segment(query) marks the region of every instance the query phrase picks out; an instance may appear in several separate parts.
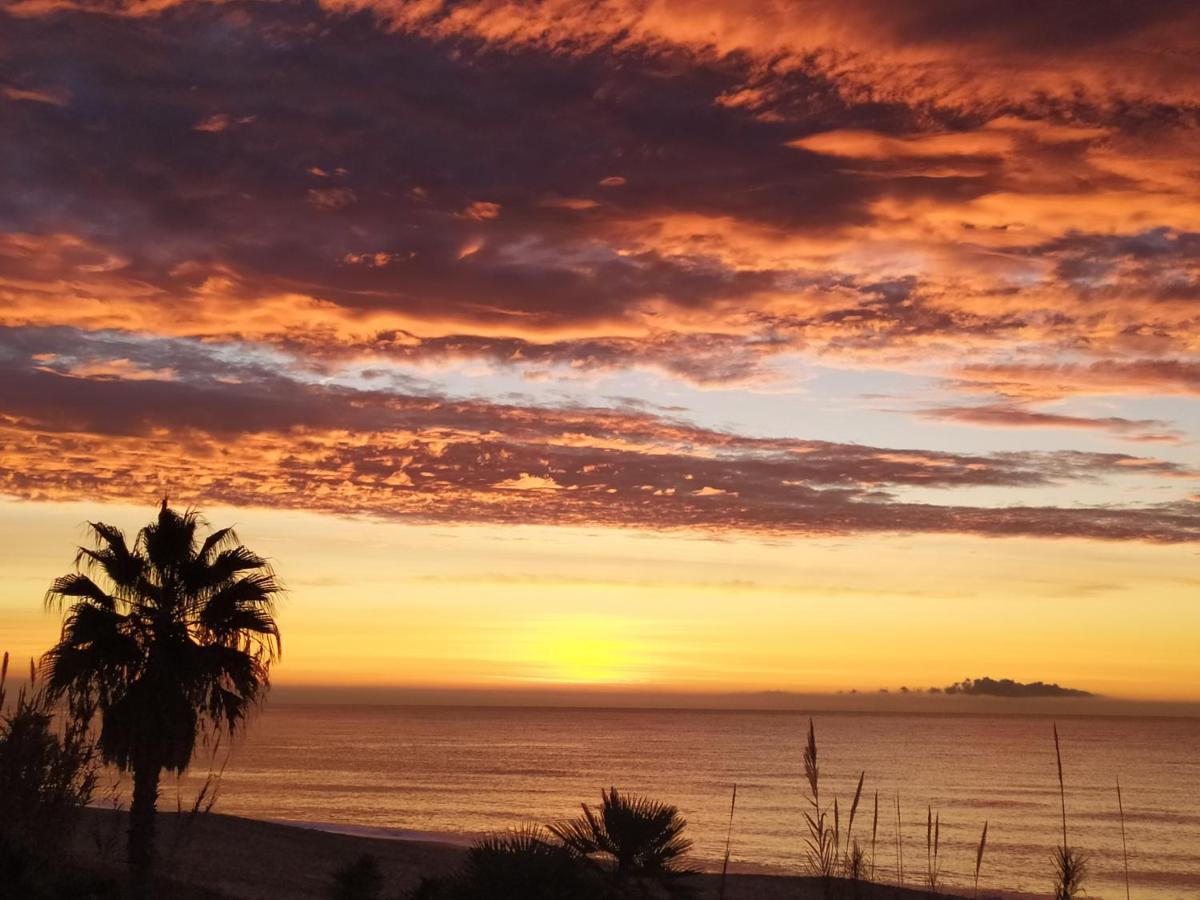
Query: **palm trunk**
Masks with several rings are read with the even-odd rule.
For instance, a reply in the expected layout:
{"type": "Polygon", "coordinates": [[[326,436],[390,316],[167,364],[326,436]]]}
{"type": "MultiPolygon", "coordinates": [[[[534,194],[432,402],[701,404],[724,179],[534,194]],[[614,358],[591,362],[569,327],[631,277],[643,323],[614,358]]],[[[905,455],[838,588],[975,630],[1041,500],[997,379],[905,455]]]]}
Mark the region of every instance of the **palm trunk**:
{"type": "Polygon", "coordinates": [[[160,773],[160,766],[144,762],[134,766],[134,783],[128,834],[127,856],[132,897],[136,900],[144,900],[149,896],[150,878],[154,857],[155,821],[160,773]]]}

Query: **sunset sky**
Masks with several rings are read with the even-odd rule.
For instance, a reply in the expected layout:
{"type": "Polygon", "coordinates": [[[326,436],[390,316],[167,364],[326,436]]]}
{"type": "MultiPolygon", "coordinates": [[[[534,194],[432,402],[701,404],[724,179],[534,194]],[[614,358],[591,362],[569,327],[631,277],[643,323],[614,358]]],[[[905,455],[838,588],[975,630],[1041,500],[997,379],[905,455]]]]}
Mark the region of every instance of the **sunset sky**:
{"type": "Polygon", "coordinates": [[[1200,700],[1200,4],[833,0],[474,0],[234,2],[8,0],[0,13],[0,646],[19,658],[42,653],[58,634],[41,596],[96,518],[136,531],[166,494],[270,556],[289,591],[279,614],[285,646],[276,685],[820,692],[950,684],[970,675],[1053,681],[1122,698],[1200,700]]]}

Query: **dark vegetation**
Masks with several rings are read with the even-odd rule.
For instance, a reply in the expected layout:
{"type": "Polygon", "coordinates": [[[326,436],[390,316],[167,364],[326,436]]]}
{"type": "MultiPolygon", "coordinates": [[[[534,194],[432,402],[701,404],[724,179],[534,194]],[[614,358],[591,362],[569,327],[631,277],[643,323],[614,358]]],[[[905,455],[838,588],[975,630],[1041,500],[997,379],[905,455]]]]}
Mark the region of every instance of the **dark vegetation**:
{"type": "Polygon", "coordinates": [[[950,695],[959,694],[975,696],[986,696],[1020,698],[1074,697],[1091,697],[1096,695],[1082,690],[1062,687],[1058,684],[1041,682],[1023,683],[1008,679],[995,679],[985,677],[977,679],[966,679],[961,682],[945,687],[942,692],[950,695]]]}
{"type": "Polygon", "coordinates": [[[681,835],[687,825],[675,807],[646,798],[621,793],[613,788],[602,792],[601,805],[595,809],[583,803],[580,817],[544,827],[533,826],[485,839],[471,848],[462,872],[439,880],[427,880],[412,894],[413,900],[506,900],[519,897],[537,900],[570,897],[582,900],[624,900],[628,898],[684,897],[693,895],[694,887],[688,877],[696,872],[683,861],[692,843],[681,835]]]}
{"type": "Polygon", "coordinates": [[[239,728],[267,688],[269,667],[280,651],[279,633],[273,618],[273,601],[281,590],[266,560],[241,545],[232,529],[216,530],[202,537],[203,520],[195,510],[175,511],[164,500],[156,518],[130,542],[117,527],[91,522],[92,547],[79,547],[74,572],[56,579],[45,597],[48,605],[68,604],[60,640],[42,659],[44,703],[63,702],[79,735],[87,734],[94,715],[100,720],[95,745],[104,762],[133,775],[133,790],[127,844],[130,895],[138,900],[151,895],[159,782],[163,771],[181,773],[189,767],[198,742],[239,728]]]}
{"type": "Polygon", "coordinates": [[[378,861],[372,855],[364,854],[355,861],[341,868],[334,873],[329,892],[330,900],[379,900],[382,896],[384,880],[378,861]]]}
{"type": "Polygon", "coordinates": [[[38,900],[42,898],[108,896],[116,887],[111,881],[91,880],[63,865],[61,848],[77,824],[78,811],[92,799],[97,779],[97,755],[89,734],[90,722],[81,708],[79,718],[56,719],[53,706],[31,662],[29,684],[18,691],[11,709],[7,703],[8,653],[0,663],[0,897],[38,900]]]}

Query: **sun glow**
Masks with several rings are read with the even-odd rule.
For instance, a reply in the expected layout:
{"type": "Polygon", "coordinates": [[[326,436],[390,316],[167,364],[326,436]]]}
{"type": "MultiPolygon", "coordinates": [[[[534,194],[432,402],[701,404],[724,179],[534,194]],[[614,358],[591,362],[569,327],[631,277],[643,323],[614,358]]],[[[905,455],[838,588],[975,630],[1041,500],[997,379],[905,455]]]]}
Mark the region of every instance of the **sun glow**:
{"type": "Polygon", "coordinates": [[[531,622],[526,638],[515,648],[528,669],[530,680],[579,685],[628,684],[645,680],[648,673],[647,648],[633,633],[633,623],[611,616],[570,614],[531,622]]]}

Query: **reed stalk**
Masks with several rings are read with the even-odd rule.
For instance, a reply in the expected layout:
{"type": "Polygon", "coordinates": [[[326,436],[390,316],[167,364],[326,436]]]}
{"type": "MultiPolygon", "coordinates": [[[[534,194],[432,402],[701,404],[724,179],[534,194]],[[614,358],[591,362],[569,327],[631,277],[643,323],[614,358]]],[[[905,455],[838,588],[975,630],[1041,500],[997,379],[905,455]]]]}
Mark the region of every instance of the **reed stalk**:
{"type": "Polygon", "coordinates": [[[932,842],[933,820],[932,807],[927,807],[927,833],[926,837],[927,851],[927,881],[932,891],[932,842]]]}
{"type": "Polygon", "coordinates": [[[833,804],[834,819],[833,832],[833,859],[836,865],[841,860],[840,845],[840,825],[839,802],[835,796],[833,804]]]}
{"type": "MultiPolygon", "coordinates": [[[[808,800],[810,809],[804,812],[808,833],[806,840],[806,855],[810,870],[827,880],[834,876],[839,857],[835,849],[838,833],[836,825],[831,829],[828,823],[826,812],[820,801],[818,754],[813,721],[810,717],[808,738],[804,756],[804,770],[810,793],[808,800]]],[[[838,812],[835,799],[834,812],[836,818],[838,812]]]]}
{"type": "Polygon", "coordinates": [[[872,832],[871,851],[871,859],[870,880],[874,882],[875,872],[876,844],[879,809],[879,795],[877,789],[874,795],[874,806],[872,832]]]}
{"type": "Polygon", "coordinates": [[[726,844],[719,886],[719,900],[724,900],[725,894],[727,870],[730,859],[731,849],[731,842],[732,828],[736,803],[737,787],[736,782],[733,786],[726,844]]]}
{"type": "Polygon", "coordinates": [[[1053,732],[1056,752],[1057,770],[1060,787],[1060,794],[1062,814],[1062,821],[1063,843],[1064,848],[1068,846],[1067,829],[1067,822],[1065,804],[1065,785],[1063,773],[1060,744],[1059,736],[1057,731],[1056,722],[1053,725],[1053,732]]]}
{"type": "Polygon", "coordinates": [[[1127,900],[1130,900],[1130,885],[1128,855],[1124,814],[1121,790],[1118,776],[1116,780],[1116,787],[1121,829],[1124,870],[1127,900]]]}
{"type": "Polygon", "coordinates": [[[1054,855],[1057,879],[1054,895],[1055,900],[1075,900],[1082,892],[1087,869],[1086,857],[1070,848],[1067,835],[1067,822],[1065,802],[1065,782],[1063,773],[1060,742],[1055,722],[1053,729],[1061,803],[1063,842],[1054,855]]]}
{"type": "Polygon", "coordinates": [[[927,885],[930,893],[935,895],[938,891],[938,884],[940,872],[939,854],[940,846],[940,812],[935,816],[930,805],[927,810],[927,885]]]}
{"type": "Polygon", "coordinates": [[[903,886],[904,882],[903,854],[902,839],[901,812],[900,798],[898,792],[895,798],[897,827],[896,829],[897,851],[897,878],[899,886],[903,886]]]}
{"type": "Polygon", "coordinates": [[[940,879],[940,863],[939,859],[940,839],[940,812],[935,816],[934,837],[934,864],[932,882],[932,891],[937,894],[938,883],[940,879]]]}
{"type": "Polygon", "coordinates": [[[985,820],[978,848],[974,874],[974,896],[977,900],[979,891],[979,878],[987,841],[988,827],[988,822],[985,820]]]}
{"type": "Polygon", "coordinates": [[[852,831],[857,809],[860,801],[865,778],[865,769],[861,774],[852,803],[849,815],[845,841],[846,851],[843,866],[844,870],[848,873],[850,866],[850,860],[853,852],[852,831]]]}

